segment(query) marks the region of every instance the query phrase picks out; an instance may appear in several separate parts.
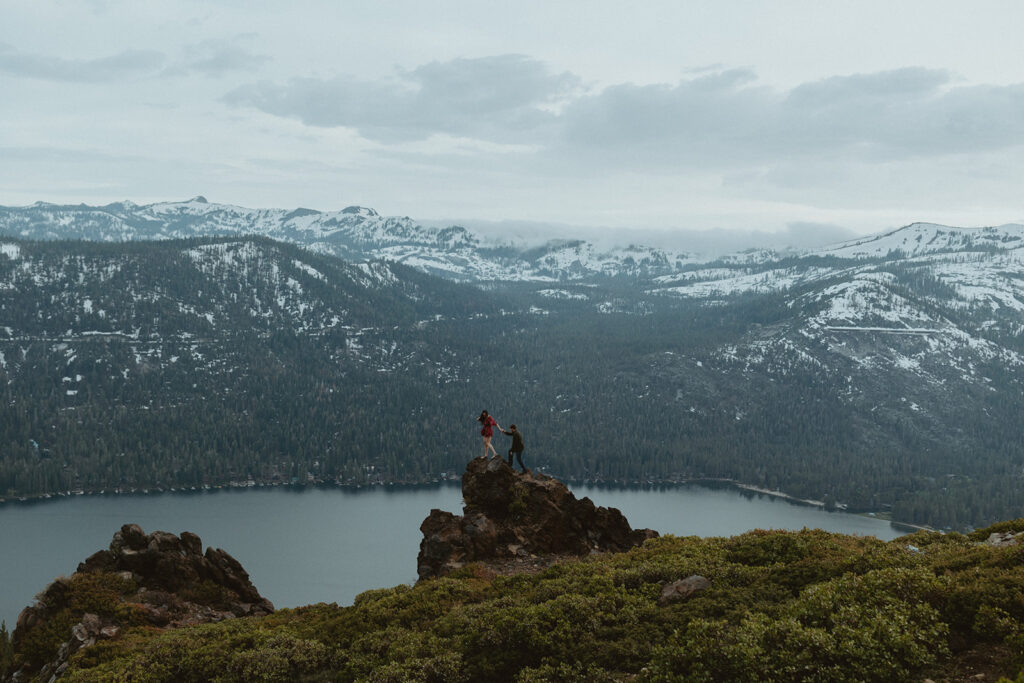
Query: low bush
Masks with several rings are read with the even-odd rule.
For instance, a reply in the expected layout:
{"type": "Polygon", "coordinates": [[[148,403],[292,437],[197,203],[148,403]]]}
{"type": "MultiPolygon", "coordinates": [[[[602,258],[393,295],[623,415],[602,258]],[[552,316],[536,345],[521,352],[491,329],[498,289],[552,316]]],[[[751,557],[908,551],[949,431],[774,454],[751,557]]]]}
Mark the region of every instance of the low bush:
{"type": "MultiPolygon", "coordinates": [[[[327,680],[408,681],[592,681],[634,679],[640,681],[908,681],[974,647],[1002,653],[1024,651],[1024,565],[1013,560],[1020,548],[987,546],[965,536],[919,533],[890,542],[804,530],[800,532],[754,532],[730,539],[659,538],[629,552],[556,565],[536,575],[496,576],[476,565],[449,577],[364,593],[349,608],[324,604],[158,634],[143,627],[130,628],[122,639],[76,653],[66,677],[71,681],[327,680]],[[710,587],[681,602],[664,606],[657,604],[662,585],[697,573],[709,579],[710,587]]],[[[997,662],[1006,676],[1016,675],[1024,661],[997,662]]]]}

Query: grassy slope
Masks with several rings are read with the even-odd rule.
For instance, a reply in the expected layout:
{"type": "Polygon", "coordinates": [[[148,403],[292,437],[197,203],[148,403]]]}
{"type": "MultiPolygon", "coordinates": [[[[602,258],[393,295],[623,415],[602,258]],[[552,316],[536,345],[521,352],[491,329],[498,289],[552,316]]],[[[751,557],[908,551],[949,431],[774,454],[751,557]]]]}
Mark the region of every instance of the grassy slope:
{"type": "Polygon", "coordinates": [[[76,655],[66,681],[193,681],[308,680],[447,681],[559,680],[834,681],[961,680],[972,671],[1015,676],[1024,665],[1024,546],[998,548],[976,543],[994,529],[1024,531],[1024,519],[968,535],[922,532],[890,542],[821,532],[752,532],[733,538],[664,537],[631,552],[558,565],[538,575],[493,576],[473,566],[456,576],[362,594],[351,608],[320,604],[261,617],[164,632],[143,628],[130,629],[120,640],[101,643],[76,655]],[[657,603],[661,584],[695,574],[710,578],[711,588],[682,603],[660,608],[657,603]]]}

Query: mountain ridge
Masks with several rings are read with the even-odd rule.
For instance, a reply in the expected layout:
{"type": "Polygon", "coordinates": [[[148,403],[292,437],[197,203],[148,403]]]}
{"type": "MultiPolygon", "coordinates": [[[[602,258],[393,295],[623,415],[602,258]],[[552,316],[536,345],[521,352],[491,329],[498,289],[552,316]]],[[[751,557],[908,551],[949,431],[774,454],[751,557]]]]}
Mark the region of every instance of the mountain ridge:
{"type": "Polygon", "coordinates": [[[38,203],[25,207],[0,207],[0,232],[27,239],[88,239],[100,241],[119,241],[255,234],[295,243],[318,252],[327,253],[349,260],[382,259],[403,262],[446,277],[469,281],[533,279],[538,280],[576,279],[597,275],[613,275],[648,270],[667,271],[695,258],[690,254],[673,254],[661,249],[633,246],[603,251],[583,240],[554,240],[547,245],[525,248],[489,243],[462,226],[424,227],[408,217],[382,216],[373,209],[357,206],[326,212],[309,209],[256,209],[211,203],[200,197],[181,202],[160,202],[142,205],[122,201],[100,207],[38,203]]]}
{"type": "MultiPolygon", "coordinates": [[[[1021,433],[1013,427],[1024,384],[1024,252],[1012,231],[985,229],[942,241],[939,228],[919,225],[897,237],[930,246],[915,257],[886,247],[884,256],[747,254],[689,266],[672,275],[580,274],[578,279],[453,282],[389,260],[346,261],[266,237],[232,236],[108,243],[0,239],[0,376],[8,405],[47,406],[34,421],[13,407],[0,411],[13,439],[12,462],[0,463],[0,492],[217,483],[229,481],[428,481],[459,466],[459,416],[487,406],[515,412],[550,440],[551,466],[563,476],[594,481],[678,481],[695,478],[723,478],[859,510],[892,510],[901,521],[957,528],[1021,514],[1021,433]],[[251,460],[233,454],[214,464],[191,444],[175,442],[190,464],[176,473],[169,449],[147,466],[138,453],[129,468],[117,453],[140,447],[107,428],[77,426],[67,417],[95,413],[130,436],[136,424],[177,425],[217,442],[212,425],[195,424],[189,409],[237,428],[251,460]],[[411,452],[394,433],[379,396],[404,413],[441,425],[447,459],[432,463],[411,452]],[[33,442],[66,458],[84,446],[77,434],[92,429],[109,445],[93,464],[61,470],[59,459],[36,464],[33,442]],[[263,428],[299,455],[299,464],[254,439],[263,428]],[[228,394],[239,404],[237,412],[208,402],[228,394]],[[618,455],[595,462],[588,454],[609,449],[618,455]],[[101,460],[115,478],[96,480],[101,460]],[[338,437],[352,445],[343,456],[333,444],[338,437]],[[341,414],[348,436],[331,433],[341,414]],[[814,458],[816,469],[794,465],[814,458]]],[[[368,209],[351,213],[373,221],[368,209]]]]}

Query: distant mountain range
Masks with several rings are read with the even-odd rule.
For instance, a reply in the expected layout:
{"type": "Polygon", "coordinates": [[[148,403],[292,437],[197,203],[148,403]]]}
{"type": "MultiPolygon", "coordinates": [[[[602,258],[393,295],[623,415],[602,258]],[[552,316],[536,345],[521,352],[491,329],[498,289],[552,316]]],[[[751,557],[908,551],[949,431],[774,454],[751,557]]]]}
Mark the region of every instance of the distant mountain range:
{"type": "Polygon", "coordinates": [[[769,357],[784,358],[786,364],[807,363],[870,374],[891,373],[901,376],[914,375],[928,385],[965,382],[983,387],[992,380],[986,373],[1024,367],[1021,353],[1024,336],[1024,225],[969,229],[918,223],[890,232],[784,258],[773,256],[738,264],[733,258],[674,275],[656,277],[646,292],[697,300],[709,305],[752,293],[781,294],[794,314],[788,326],[762,331],[738,345],[721,351],[749,367],[764,364],[769,357]]]}
{"type": "Polygon", "coordinates": [[[460,466],[476,449],[471,416],[484,407],[530,427],[529,454],[561,475],[597,481],[661,481],[700,477],[725,478],[857,509],[886,509],[908,521],[960,527],[1024,514],[1024,266],[1024,225],[961,229],[923,223],[809,252],[746,251],[709,262],[641,247],[601,252],[586,242],[552,242],[536,249],[490,247],[463,228],[432,229],[356,207],[338,213],[257,211],[211,204],[199,199],[177,204],[0,208],[0,273],[0,431],[12,444],[0,461],[0,493],[242,480],[425,481],[460,466]]]}
{"type": "Polygon", "coordinates": [[[309,209],[252,209],[209,202],[198,196],[188,201],[137,205],[128,201],[104,206],[58,205],[40,202],[28,207],[0,207],[0,232],[26,239],[78,239],[109,242],[176,239],[204,236],[256,235],[296,244],[316,252],[334,255],[349,261],[384,259],[409,265],[427,272],[463,281],[583,279],[601,275],[654,275],[670,273],[697,259],[693,254],[673,254],[661,249],[634,246],[603,251],[583,240],[553,240],[542,246],[527,248],[485,243],[480,237],[461,227],[434,228],[421,226],[407,217],[383,217],[372,209],[354,206],[326,213],[309,209]]]}

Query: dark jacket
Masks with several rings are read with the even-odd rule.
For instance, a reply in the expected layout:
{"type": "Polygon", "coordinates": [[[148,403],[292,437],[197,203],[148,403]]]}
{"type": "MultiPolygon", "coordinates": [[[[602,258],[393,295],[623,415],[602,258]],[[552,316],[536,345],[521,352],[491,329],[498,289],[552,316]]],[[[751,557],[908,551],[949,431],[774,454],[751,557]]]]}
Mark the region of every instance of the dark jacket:
{"type": "Polygon", "coordinates": [[[513,440],[510,450],[514,452],[520,452],[524,450],[524,442],[522,434],[518,430],[512,431],[508,431],[502,430],[504,434],[511,436],[513,440]]]}

